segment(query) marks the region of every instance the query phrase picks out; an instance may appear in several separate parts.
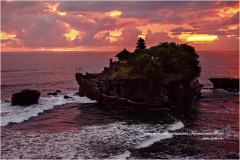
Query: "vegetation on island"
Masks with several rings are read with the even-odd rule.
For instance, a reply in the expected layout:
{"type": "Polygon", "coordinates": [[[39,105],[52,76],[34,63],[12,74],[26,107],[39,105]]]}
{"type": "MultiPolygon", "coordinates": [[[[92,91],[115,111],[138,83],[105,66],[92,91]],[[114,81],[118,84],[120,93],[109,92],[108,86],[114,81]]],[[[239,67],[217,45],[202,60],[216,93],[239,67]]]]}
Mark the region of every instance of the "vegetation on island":
{"type": "Polygon", "coordinates": [[[198,61],[199,56],[193,47],[189,45],[185,44],[176,44],[175,42],[171,42],[159,43],[159,45],[153,46],[147,49],[142,48],[138,46],[145,46],[144,40],[140,38],[141,39],[137,44],[135,51],[129,54],[127,59],[125,63],[121,63],[120,68],[117,73],[125,73],[130,74],[141,73],[145,75],[150,81],[157,85],[161,85],[161,83],[163,76],[170,73],[177,74],[181,74],[186,84],[189,84],[191,81],[200,76],[201,71],[201,67],[199,65],[199,59],[198,61]]]}

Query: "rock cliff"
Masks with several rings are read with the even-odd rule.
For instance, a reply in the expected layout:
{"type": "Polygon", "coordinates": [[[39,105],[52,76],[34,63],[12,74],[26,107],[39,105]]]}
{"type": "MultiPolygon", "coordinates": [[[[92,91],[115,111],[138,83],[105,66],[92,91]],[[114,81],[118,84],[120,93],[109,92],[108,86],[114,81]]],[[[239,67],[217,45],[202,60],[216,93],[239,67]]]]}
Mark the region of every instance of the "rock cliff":
{"type": "Polygon", "coordinates": [[[170,106],[174,104],[172,103],[182,102],[183,98],[186,94],[187,89],[183,87],[182,83],[183,79],[181,75],[173,74],[168,74],[163,77],[162,85],[157,88],[153,87],[156,85],[150,83],[148,78],[141,74],[118,74],[117,71],[119,69],[118,65],[110,65],[109,68],[104,68],[104,71],[100,74],[85,74],[87,75],[76,74],[76,79],[79,85],[79,96],[86,96],[92,99],[96,100],[100,103],[117,106],[155,106],[153,107],[170,106]]]}

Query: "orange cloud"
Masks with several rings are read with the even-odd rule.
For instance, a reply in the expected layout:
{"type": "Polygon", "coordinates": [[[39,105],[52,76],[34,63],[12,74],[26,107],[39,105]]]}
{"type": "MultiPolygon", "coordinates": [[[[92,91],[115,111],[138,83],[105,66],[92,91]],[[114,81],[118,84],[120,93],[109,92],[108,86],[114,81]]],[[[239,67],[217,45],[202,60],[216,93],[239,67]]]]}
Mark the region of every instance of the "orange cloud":
{"type": "Polygon", "coordinates": [[[112,17],[119,16],[120,16],[122,12],[120,11],[113,11],[105,13],[105,15],[108,15],[112,17]]]}
{"type": "Polygon", "coordinates": [[[195,34],[182,34],[177,38],[184,40],[186,39],[187,42],[207,42],[212,41],[218,38],[216,37],[218,36],[213,35],[209,35],[195,34]]]}
{"type": "Polygon", "coordinates": [[[235,37],[231,36],[230,37],[226,36],[218,36],[217,39],[214,40],[210,43],[196,44],[198,43],[191,43],[189,44],[193,46],[197,49],[195,50],[202,51],[239,51],[239,39],[235,37]]]}
{"type": "Polygon", "coordinates": [[[71,40],[75,39],[75,38],[79,33],[80,32],[74,29],[70,29],[70,32],[68,34],[64,34],[64,37],[65,35],[68,39],[68,36],[71,40]]]}
{"type": "Polygon", "coordinates": [[[74,50],[78,49],[95,50],[122,48],[127,47],[131,49],[135,49],[136,41],[139,37],[145,38],[148,47],[160,43],[158,42],[172,41],[179,43],[194,42],[193,45],[200,49],[227,49],[227,47],[234,49],[238,49],[236,43],[239,36],[239,2],[235,1],[222,1],[216,2],[212,1],[208,2],[192,1],[177,2],[167,1],[156,1],[146,2],[142,1],[124,2],[105,2],[101,1],[83,2],[71,2],[63,1],[59,2],[15,1],[10,3],[3,0],[1,8],[1,31],[2,47],[5,50],[17,49],[22,50],[74,50]],[[198,44],[195,42],[207,42],[207,44],[198,44]],[[221,45],[221,47],[216,46],[221,45]]]}
{"type": "Polygon", "coordinates": [[[9,39],[14,38],[17,36],[13,34],[8,34],[5,32],[1,32],[1,40],[5,39],[9,39]]]}

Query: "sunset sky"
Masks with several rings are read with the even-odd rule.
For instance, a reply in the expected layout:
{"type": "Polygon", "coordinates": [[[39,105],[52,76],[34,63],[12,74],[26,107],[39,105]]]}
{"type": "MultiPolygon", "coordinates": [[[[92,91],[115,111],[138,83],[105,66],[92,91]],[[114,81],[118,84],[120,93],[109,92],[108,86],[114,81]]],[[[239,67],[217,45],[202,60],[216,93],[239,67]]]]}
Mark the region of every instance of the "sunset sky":
{"type": "Polygon", "coordinates": [[[66,1],[40,1],[27,1],[23,2],[19,1],[1,1],[1,52],[16,51],[120,51],[124,48],[132,52],[135,48],[138,38],[141,37],[145,39],[146,45],[148,47],[158,44],[160,42],[166,42],[187,43],[195,47],[197,51],[239,51],[239,1],[141,1],[74,1],[70,2],[66,1]]]}

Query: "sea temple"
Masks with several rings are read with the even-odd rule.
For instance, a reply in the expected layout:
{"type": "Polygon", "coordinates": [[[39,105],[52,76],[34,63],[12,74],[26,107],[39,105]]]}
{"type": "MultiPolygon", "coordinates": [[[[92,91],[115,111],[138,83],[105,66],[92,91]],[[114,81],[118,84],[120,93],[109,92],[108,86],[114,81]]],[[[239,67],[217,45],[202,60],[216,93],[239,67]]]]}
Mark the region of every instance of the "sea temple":
{"type": "Polygon", "coordinates": [[[116,55],[120,61],[115,61],[113,62],[111,58],[109,67],[105,67],[102,73],[93,74],[87,73],[84,75],[81,73],[76,73],[75,77],[79,85],[79,96],[86,96],[94,100],[96,100],[100,103],[112,106],[123,106],[146,107],[157,107],[157,108],[176,105],[181,103],[186,97],[201,96],[201,85],[195,81],[200,74],[201,69],[199,66],[198,56],[195,51],[194,48],[186,44],[164,43],[159,43],[159,45],[151,47],[147,50],[146,48],[144,39],[139,38],[135,51],[131,53],[125,49],[116,55]],[[196,63],[190,63],[186,65],[186,61],[192,61],[196,63]]]}

